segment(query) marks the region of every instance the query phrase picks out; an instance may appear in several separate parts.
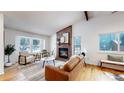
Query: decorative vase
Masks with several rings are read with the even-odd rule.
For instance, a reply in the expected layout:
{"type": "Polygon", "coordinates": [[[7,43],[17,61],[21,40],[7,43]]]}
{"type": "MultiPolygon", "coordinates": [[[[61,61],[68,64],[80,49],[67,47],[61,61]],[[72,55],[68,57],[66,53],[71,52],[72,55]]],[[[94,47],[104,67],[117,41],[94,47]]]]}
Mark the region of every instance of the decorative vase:
{"type": "Polygon", "coordinates": [[[4,66],[6,66],[7,67],[12,65],[12,62],[11,64],[9,56],[5,56],[5,62],[4,66]]]}

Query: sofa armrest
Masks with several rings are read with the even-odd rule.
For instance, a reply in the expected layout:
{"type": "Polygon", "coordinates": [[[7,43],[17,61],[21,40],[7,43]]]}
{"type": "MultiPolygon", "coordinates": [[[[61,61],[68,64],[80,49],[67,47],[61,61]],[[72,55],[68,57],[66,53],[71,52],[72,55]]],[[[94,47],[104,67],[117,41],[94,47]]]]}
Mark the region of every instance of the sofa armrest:
{"type": "Polygon", "coordinates": [[[69,73],[62,70],[56,67],[48,65],[46,65],[45,68],[45,80],[54,81],[65,81],[69,80],[69,73]]]}

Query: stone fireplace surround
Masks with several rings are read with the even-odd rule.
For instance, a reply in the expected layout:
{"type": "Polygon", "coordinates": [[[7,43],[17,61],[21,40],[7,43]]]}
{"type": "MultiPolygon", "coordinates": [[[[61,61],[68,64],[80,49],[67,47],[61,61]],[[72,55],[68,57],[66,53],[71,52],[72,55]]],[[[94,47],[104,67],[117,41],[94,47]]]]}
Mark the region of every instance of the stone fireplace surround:
{"type": "Polygon", "coordinates": [[[67,33],[65,32],[69,33],[69,42],[67,43],[61,43],[57,44],[59,43],[56,44],[57,49],[56,53],[57,51],[56,55],[57,53],[56,58],[56,59],[64,61],[68,60],[72,55],[72,26],[69,26],[61,30],[56,33],[57,35],[57,40],[61,38],[60,37],[64,34],[62,33],[67,33]],[[64,51],[66,56],[61,55],[62,52],[63,53],[64,51]],[[65,49],[63,51],[59,51],[62,49],[65,49]],[[66,52],[67,52],[67,53],[66,54],[66,52]],[[61,52],[61,53],[60,53],[60,52],[61,52]]]}

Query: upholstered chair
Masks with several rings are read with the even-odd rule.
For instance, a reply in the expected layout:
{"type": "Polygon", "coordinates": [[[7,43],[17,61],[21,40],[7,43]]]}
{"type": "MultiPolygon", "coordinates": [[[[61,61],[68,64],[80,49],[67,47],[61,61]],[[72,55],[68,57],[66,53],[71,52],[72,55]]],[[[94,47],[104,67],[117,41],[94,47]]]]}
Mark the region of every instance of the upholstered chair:
{"type": "Polygon", "coordinates": [[[42,49],[42,57],[49,57],[50,56],[50,52],[48,52],[48,51],[44,49],[43,51],[42,49]]]}
{"type": "Polygon", "coordinates": [[[27,52],[19,52],[18,63],[21,64],[25,65],[30,62],[34,62],[35,61],[35,57],[27,52]]]}
{"type": "Polygon", "coordinates": [[[42,53],[37,53],[33,56],[35,56],[35,61],[40,61],[42,56],[42,53]]]}

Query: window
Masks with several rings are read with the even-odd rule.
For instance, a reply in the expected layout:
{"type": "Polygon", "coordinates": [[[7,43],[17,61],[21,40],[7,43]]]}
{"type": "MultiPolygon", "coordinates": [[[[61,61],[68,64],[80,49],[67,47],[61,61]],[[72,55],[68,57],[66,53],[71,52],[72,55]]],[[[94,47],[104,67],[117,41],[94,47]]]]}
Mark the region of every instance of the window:
{"type": "Polygon", "coordinates": [[[20,51],[30,51],[30,39],[25,37],[21,37],[23,38],[20,38],[20,48],[19,46],[20,51]]]}
{"type": "Polygon", "coordinates": [[[19,51],[24,51],[33,52],[31,53],[39,52],[46,47],[45,46],[44,44],[46,44],[44,42],[46,41],[41,39],[35,38],[30,37],[18,36],[16,41],[20,43],[17,43],[18,45],[17,44],[19,51]]]}
{"type": "Polygon", "coordinates": [[[100,51],[118,51],[119,52],[124,51],[124,32],[120,32],[122,33],[112,33],[99,35],[99,42],[100,40],[99,45],[100,51]]]}
{"type": "Polygon", "coordinates": [[[81,37],[80,36],[76,36],[75,38],[74,36],[74,53],[75,55],[79,55],[81,52],[81,37]]]}
{"type": "Polygon", "coordinates": [[[120,35],[120,51],[124,51],[124,32],[121,32],[120,35]]]}
{"type": "Polygon", "coordinates": [[[41,50],[41,46],[40,42],[42,42],[38,39],[32,39],[32,52],[40,52],[41,50]]]}
{"type": "Polygon", "coordinates": [[[109,34],[101,35],[100,36],[100,50],[107,51],[117,51],[118,49],[118,39],[116,38],[118,38],[116,34],[112,33],[109,34]]]}

